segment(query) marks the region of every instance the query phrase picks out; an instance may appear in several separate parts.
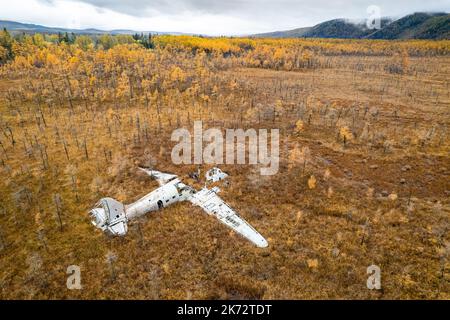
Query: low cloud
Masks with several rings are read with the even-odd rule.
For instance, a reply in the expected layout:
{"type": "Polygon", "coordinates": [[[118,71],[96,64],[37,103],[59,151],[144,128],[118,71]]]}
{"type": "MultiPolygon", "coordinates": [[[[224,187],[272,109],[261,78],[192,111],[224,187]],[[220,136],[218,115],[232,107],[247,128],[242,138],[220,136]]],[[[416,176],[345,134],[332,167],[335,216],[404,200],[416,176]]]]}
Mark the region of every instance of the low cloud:
{"type": "Polygon", "coordinates": [[[129,29],[145,31],[175,31],[191,33],[217,35],[237,35],[288,29],[309,26],[334,18],[363,19],[367,17],[366,8],[371,5],[376,5],[380,7],[382,16],[400,16],[418,11],[445,11],[448,7],[448,0],[430,0],[425,2],[421,0],[380,0],[376,1],[368,0],[242,0],[137,0],[16,0],[3,7],[0,13],[0,19],[16,20],[53,26],[88,28],[93,27],[105,29],[129,29]]]}

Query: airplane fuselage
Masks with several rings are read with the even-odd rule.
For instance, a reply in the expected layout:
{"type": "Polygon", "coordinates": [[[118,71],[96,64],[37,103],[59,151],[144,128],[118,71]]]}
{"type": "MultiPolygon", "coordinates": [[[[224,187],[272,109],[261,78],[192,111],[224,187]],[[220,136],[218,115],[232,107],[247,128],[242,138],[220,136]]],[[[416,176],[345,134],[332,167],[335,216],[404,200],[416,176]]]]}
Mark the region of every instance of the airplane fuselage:
{"type": "MultiPolygon", "coordinates": [[[[261,234],[242,218],[226,203],[216,194],[221,190],[217,187],[209,189],[205,186],[202,190],[198,191],[191,187],[181,182],[179,178],[175,175],[149,170],[141,169],[159,181],[160,187],[131,204],[125,205],[118,201],[112,198],[102,198],[90,212],[92,224],[103,231],[111,235],[120,236],[124,236],[128,230],[128,222],[147,213],[157,211],[180,201],[187,201],[196,206],[200,207],[207,213],[216,217],[219,221],[235,231],[259,247],[267,247],[268,243],[261,234]]],[[[216,174],[222,172],[215,169],[216,174]]]]}
{"type": "Polygon", "coordinates": [[[144,215],[149,212],[156,211],[168,206],[177,202],[186,200],[189,195],[191,194],[190,189],[177,178],[171,181],[148,194],[143,197],[135,202],[126,206],[125,207],[126,216],[128,220],[144,215]]]}

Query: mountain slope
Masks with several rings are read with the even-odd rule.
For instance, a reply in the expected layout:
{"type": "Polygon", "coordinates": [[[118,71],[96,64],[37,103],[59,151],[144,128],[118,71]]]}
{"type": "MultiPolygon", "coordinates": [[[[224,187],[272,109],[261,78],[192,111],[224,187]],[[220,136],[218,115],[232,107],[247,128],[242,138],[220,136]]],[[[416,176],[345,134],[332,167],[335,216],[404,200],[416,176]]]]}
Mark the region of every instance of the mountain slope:
{"type": "Polygon", "coordinates": [[[421,27],[417,29],[416,37],[422,39],[450,39],[450,15],[446,15],[444,16],[440,16],[429,19],[421,25],[421,27]]]}
{"type": "Polygon", "coordinates": [[[0,28],[5,28],[10,31],[36,32],[54,33],[61,32],[71,32],[71,30],[70,29],[58,28],[49,27],[38,25],[32,24],[28,24],[11,21],[0,20],[0,28]]]}
{"type": "Polygon", "coordinates": [[[278,31],[253,35],[251,36],[258,38],[292,38],[303,37],[306,33],[312,29],[312,27],[305,27],[303,28],[299,28],[291,30],[285,31],[278,31]]]}
{"type": "MultiPolygon", "coordinates": [[[[253,35],[251,37],[264,38],[297,38],[301,37],[320,38],[344,38],[392,39],[450,39],[450,15],[446,13],[415,13],[394,21],[388,18],[383,18],[381,22],[381,30],[375,30],[368,29],[364,22],[354,22],[343,19],[336,19],[323,22],[311,27],[297,28],[292,30],[271,32],[253,35]]],[[[101,30],[92,28],[88,29],[75,29],[43,26],[41,25],[21,23],[12,21],[0,20],[0,29],[4,28],[15,33],[21,32],[32,33],[58,33],[93,34],[133,34],[137,32],[132,30],[101,30]]],[[[169,34],[178,35],[184,33],[174,32],[166,32],[146,31],[143,33],[162,34],[169,34]]]]}
{"type": "Polygon", "coordinates": [[[362,24],[358,24],[352,23],[343,19],[336,19],[321,23],[311,28],[308,32],[304,34],[304,37],[323,38],[359,38],[363,37],[368,34],[366,26],[362,24]]]}
{"type": "Polygon", "coordinates": [[[381,30],[376,30],[368,29],[364,22],[353,22],[343,19],[336,19],[324,22],[311,27],[253,35],[255,37],[280,38],[296,38],[300,37],[323,38],[346,38],[391,39],[450,39],[450,15],[445,13],[415,13],[394,21],[389,18],[383,18],[381,22],[381,30]]]}
{"type": "Polygon", "coordinates": [[[443,13],[430,14],[428,13],[415,13],[396,20],[385,27],[371,34],[368,38],[373,39],[413,39],[424,38],[431,39],[444,37],[450,30],[450,16],[443,13]]]}
{"type": "MultiPolygon", "coordinates": [[[[68,28],[50,27],[34,24],[29,24],[12,21],[0,20],[0,29],[6,28],[8,30],[12,32],[39,33],[62,33],[89,34],[130,34],[141,33],[141,31],[127,30],[101,30],[93,28],[85,29],[74,29],[68,28]]],[[[149,31],[145,31],[142,33],[163,34],[171,34],[175,35],[180,34],[184,34],[177,32],[165,32],[149,31]]]]}
{"type": "MultiPolygon", "coordinates": [[[[334,19],[316,25],[312,27],[307,27],[284,31],[280,31],[258,34],[252,36],[259,38],[292,38],[301,37],[324,38],[362,38],[368,35],[374,31],[367,28],[364,22],[353,22],[343,19],[334,19]]],[[[391,20],[385,18],[381,21],[383,26],[391,22],[391,20]]]]}

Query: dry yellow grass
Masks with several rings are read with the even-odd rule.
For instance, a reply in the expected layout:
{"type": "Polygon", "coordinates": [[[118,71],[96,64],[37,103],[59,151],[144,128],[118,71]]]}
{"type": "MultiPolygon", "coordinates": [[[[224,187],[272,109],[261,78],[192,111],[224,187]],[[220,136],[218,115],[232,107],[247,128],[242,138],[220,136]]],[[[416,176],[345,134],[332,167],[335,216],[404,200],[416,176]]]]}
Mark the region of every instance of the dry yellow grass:
{"type": "Polygon", "coordinates": [[[250,40],[257,49],[211,51],[181,43],[174,38],[162,38],[159,43],[173,42],[173,47],[160,45],[153,51],[134,46],[118,46],[107,51],[51,45],[43,49],[27,48],[29,53],[2,67],[0,82],[1,171],[0,192],[0,298],[15,298],[226,299],[231,298],[284,299],[349,298],[364,299],[449,299],[449,150],[450,62],[448,42],[400,42],[406,48],[441,46],[439,51],[410,56],[405,71],[404,59],[394,54],[397,43],[322,40],[318,42],[250,40]],[[158,186],[136,170],[137,165],[148,165],[184,176],[196,167],[171,164],[171,130],[182,126],[192,129],[193,120],[203,119],[205,127],[280,128],[281,162],[279,174],[263,178],[252,165],[225,165],[221,168],[230,174],[230,184],[220,195],[269,240],[269,249],[257,249],[188,203],[175,205],[132,224],[126,238],[108,238],[90,224],[87,212],[101,196],[110,196],[129,203],[158,186]],[[83,290],[66,289],[67,266],[80,265],[83,290]],[[382,290],[368,290],[366,268],[375,263],[382,271],[382,290]],[[274,56],[276,47],[284,48],[289,55],[296,44],[301,53],[297,67],[287,68],[281,52],[274,56]],[[259,66],[253,60],[256,50],[269,50],[274,60],[259,66]],[[376,55],[366,54],[369,47],[377,45],[376,55]]]}

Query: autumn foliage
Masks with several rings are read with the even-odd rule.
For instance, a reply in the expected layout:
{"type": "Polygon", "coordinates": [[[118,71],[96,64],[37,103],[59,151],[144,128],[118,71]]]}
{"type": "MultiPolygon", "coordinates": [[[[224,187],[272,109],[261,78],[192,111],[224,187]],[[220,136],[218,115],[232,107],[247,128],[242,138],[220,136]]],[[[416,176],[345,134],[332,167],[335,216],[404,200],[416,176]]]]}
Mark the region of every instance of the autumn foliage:
{"type": "MultiPolygon", "coordinates": [[[[0,298],[199,299],[275,299],[330,298],[385,299],[411,298],[448,299],[448,212],[450,64],[450,41],[378,41],[366,40],[209,38],[189,36],[113,36],[29,35],[14,37],[3,31],[0,36],[0,298]],[[139,165],[175,173],[200,189],[188,176],[198,166],[174,165],[171,160],[171,131],[183,127],[191,131],[194,120],[202,120],[204,128],[275,128],[280,130],[280,172],[273,176],[261,176],[255,165],[224,165],[220,167],[230,175],[229,186],[222,186],[221,196],[268,239],[270,248],[263,250],[254,247],[197,208],[181,203],[131,224],[126,238],[109,238],[91,225],[87,213],[100,197],[109,196],[128,203],[156,188],[158,184],[136,170],[139,165]],[[367,267],[375,263],[382,271],[382,291],[366,289],[367,267]],[[67,266],[80,265],[83,290],[66,289],[67,266]]],[[[210,167],[203,165],[202,174],[210,167]]]]}

